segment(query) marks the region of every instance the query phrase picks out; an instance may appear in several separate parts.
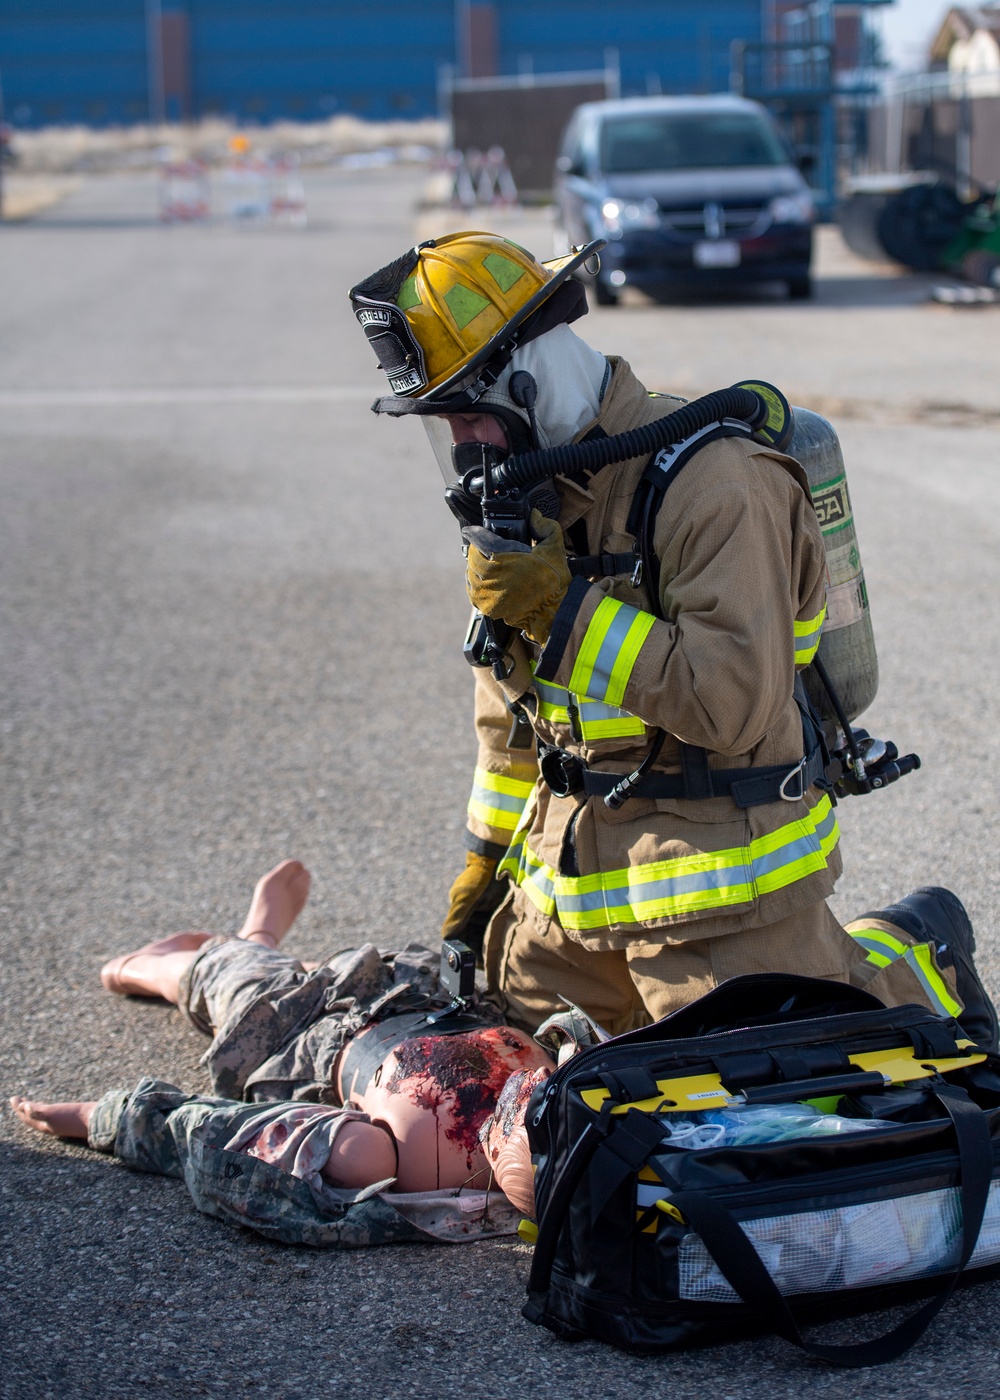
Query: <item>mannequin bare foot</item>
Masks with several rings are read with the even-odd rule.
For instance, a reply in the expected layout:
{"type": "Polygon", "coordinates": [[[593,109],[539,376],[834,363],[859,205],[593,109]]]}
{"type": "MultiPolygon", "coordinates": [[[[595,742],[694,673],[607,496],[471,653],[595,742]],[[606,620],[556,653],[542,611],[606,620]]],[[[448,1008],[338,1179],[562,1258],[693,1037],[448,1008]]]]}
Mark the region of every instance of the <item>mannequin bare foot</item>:
{"type": "Polygon", "coordinates": [[[277,947],[299,915],[307,900],[310,886],[310,874],[300,861],[286,860],[270,871],[257,882],[247,918],[237,937],[262,943],[264,946],[277,947]]]}
{"type": "MultiPolygon", "coordinates": [[[[104,965],[100,974],[102,984],[106,990],[120,995],[163,996],[168,1000],[175,999],[165,994],[155,977],[151,982],[150,971],[158,966],[149,959],[164,959],[176,954],[192,954],[214,935],[207,932],[181,932],[150,943],[141,948],[113,959],[104,965]]],[[[171,981],[176,970],[171,966],[171,981]]],[[[179,960],[171,957],[171,965],[179,960]]]]}
{"type": "Polygon", "coordinates": [[[12,1096],[9,1101],[11,1108],[23,1124],[41,1132],[67,1138],[87,1138],[90,1118],[97,1102],[73,1101],[69,1102],[45,1103],[29,1100],[21,1096],[12,1096]]]}

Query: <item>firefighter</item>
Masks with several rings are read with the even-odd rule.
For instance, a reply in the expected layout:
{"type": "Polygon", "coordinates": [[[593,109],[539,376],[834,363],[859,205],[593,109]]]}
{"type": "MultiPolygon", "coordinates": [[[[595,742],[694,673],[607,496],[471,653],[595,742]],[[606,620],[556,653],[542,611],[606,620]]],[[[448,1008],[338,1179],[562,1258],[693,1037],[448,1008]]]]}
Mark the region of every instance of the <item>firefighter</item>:
{"type": "MultiPolygon", "coordinates": [[[[996,1039],[996,1017],[972,966],[972,927],[953,894],[927,890],[843,928],[826,904],[841,870],[838,826],[818,751],[795,695],[795,676],[815,655],[825,614],[825,552],[804,472],[798,462],[745,433],[708,441],[675,479],[652,527],[656,568],[637,569],[632,508],[648,453],[589,472],[572,464],[537,496],[530,549],[467,527],[467,590],[476,610],[509,628],[502,667],[474,671],[478,757],[469,807],[466,865],[451,889],[444,936],[485,937],[483,955],[489,986],[510,1023],[531,1030],[569,999],[614,1035],[659,1018],[735,975],[776,970],[853,982],[891,1005],[915,1001],[974,1019],[979,1036],[996,1039]]],[[[421,417],[447,481],[455,483],[464,443],[486,443],[514,454],[613,436],[676,411],[683,400],[646,391],[624,360],[595,351],[570,328],[587,309],[585,287],[573,276],[594,254],[594,244],[545,265],[503,237],[470,231],[422,244],[351,289],[351,303],[392,389],[372,407],[380,415],[421,417]]]]}

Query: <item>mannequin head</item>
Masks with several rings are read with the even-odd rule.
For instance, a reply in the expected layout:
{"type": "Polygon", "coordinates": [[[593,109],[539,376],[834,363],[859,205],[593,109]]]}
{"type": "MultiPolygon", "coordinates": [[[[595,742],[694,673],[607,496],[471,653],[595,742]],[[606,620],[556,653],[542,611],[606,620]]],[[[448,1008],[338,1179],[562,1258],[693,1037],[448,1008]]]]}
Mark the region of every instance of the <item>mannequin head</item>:
{"type": "Polygon", "coordinates": [[[530,1071],[525,1069],[510,1076],[500,1095],[496,1109],[481,1129],[481,1140],[498,1185],[508,1200],[527,1216],[534,1216],[534,1175],[525,1123],[528,1102],[535,1087],[546,1080],[551,1072],[547,1067],[530,1071]]]}

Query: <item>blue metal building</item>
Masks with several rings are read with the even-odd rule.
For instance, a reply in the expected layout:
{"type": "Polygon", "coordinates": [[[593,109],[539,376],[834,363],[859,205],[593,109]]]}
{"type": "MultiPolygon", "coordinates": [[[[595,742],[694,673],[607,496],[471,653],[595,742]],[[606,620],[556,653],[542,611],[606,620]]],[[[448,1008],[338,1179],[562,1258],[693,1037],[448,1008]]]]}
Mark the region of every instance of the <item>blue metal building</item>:
{"type": "Polygon", "coordinates": [[[222,113],[243,120],[314,119],[344,112],[377,119],[435,115],[443,71],[478,76],[619,68],[622,93],[723,90],[728,86],[732,40],[758,41],[771,0],[419,0],[369,0],[361,6],[353,0],[2,0],[0,7],[0,73],[8,118],[23,127],[82,121],[94,125],[140,121],[164,115],[175,120],[222,113]]]}

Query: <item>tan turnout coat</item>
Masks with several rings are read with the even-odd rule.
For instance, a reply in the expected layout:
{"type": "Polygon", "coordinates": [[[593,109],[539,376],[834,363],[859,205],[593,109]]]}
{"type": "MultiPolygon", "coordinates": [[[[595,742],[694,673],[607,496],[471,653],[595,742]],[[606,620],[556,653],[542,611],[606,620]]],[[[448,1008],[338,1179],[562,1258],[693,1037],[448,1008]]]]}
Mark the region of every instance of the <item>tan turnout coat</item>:
{"type": "MultiPolygon", "coordinates": [[[[828,797],[813,788],[803,798],[742,809],[728,796],[696,801],[632,798],[617,812],[583,793],[559,799],[539,780],[534,752],[507,748],[511,720],[505,701],[525,698],[538,737],[579,755],[589,767],[624,774],[634,771],[648,751],[654,728],[668,733],[654,772],[679,773],[678,740],[707,749],[712,769],[799,763],[803,750],[802,724],[792,693],[795,671],[816,649],[825,603],[825,554],[804,471],[797,462],[748,439],[727,437],[704,446],[673,481],[658,514],[655,535],[663,619],[655,618],[646,578],[634,587],[628,572],[610,579],[574,580],[543,650],[520,638],[511,647],[516,669],[501,689],[487,670],[476,671],[477,770],[468,823],[470,847],[493,854],[510,845],[503,865],[528,897],[542,927],[555,918],[572,938],[591,948],[625,948],[632,940],[676,942],[770,925],[829,896],[840,870],[836,820],[828,797]]],[[[585,522],[588,554],[623,553],[634,546],[625,524],[647,457],[605,467],[583,487],[560,477],[561,527],[585,522]]],[[[596,423],[612,436],[675,410],[677,399],[649,396],[624,361],[612,359],[613,376],[596,423]]]]}

